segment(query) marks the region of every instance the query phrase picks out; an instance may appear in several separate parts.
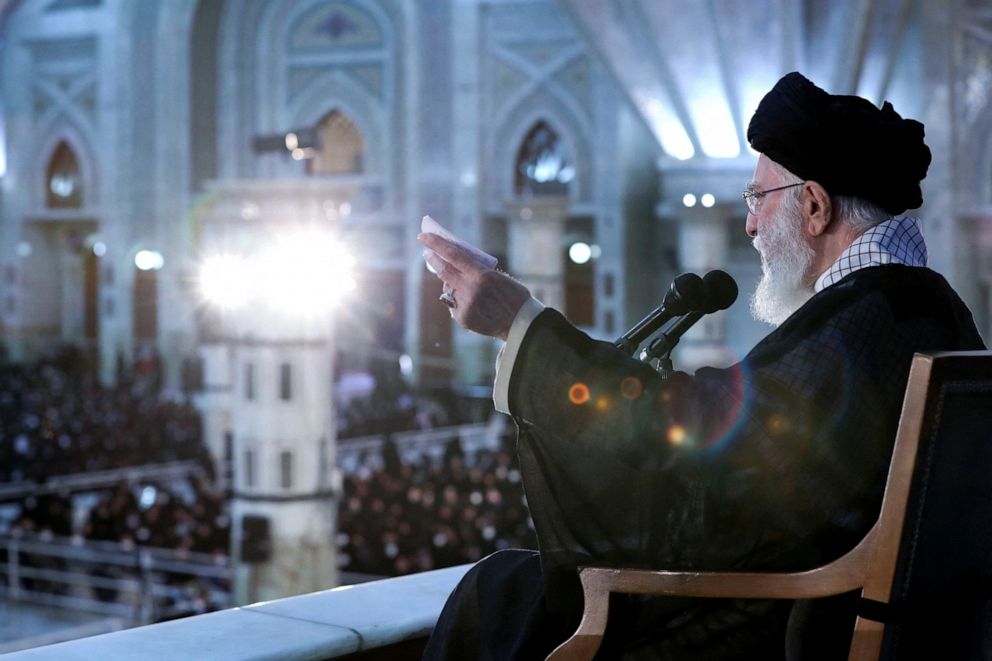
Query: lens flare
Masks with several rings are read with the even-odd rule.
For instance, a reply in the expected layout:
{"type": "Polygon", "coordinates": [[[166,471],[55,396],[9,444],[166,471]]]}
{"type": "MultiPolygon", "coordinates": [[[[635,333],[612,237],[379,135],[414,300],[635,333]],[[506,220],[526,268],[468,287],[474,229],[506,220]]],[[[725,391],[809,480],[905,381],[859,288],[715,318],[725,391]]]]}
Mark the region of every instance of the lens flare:
{"type": "Polygon", "coordinates": [[[335,307],[355,286],[352,271],[354,260],[340,245],[327,236],[316,232],[305,232],[282,237],[259,255],[258,273],[261,280],[257,283],[262,300],[271,306],[286,312],[304,315],[325,312],[335,307]]]}
{"type": "Polygon", "coordinates": [[[628,376],[621,381],[620,390],[623,397],[629,400],[634,400],[640,397],[643,391],[643,386],[641,382],[638,378],[632,376],[628,376]]]}
{"type": "Polygon", "coordinates": [[[202,296],[207,302],[220,307],[232,309],[240,307],[247,301],[248,293],[252,287],[250,270],[240,257],[233,255],[218,255],[204,261],[200,269],[199,288],[202,296]]]}
{"type": "Polygon", "coordinates": [[[577,383],[570,387],[568,395],[569,395],[569,399],[573,404],[580,405],[586,404],[590,398],[590,393],[588,388],[585,384],[577,383]]]}
{"type": "Polygon", "coordinates": [[[354,290],[354,259],[343,246],[325,234],[314,231],[293,233],[282,236],[249,258],[241,255],[223,254],[206,259],[200,268],[199,287],[206,302],[230,309],[256,304],[285,313],[306,317],[325,313],[334,308],[354,290]]]}

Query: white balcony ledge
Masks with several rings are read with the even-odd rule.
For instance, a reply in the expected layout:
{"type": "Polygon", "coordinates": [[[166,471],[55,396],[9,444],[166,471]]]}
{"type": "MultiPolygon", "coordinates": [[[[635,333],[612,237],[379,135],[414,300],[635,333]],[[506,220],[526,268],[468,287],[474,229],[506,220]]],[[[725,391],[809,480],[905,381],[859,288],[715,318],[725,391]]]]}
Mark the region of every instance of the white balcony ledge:
{"type": "Polygon", "coordinates": [[[237,608],[16,652],[5,657],[12,661],[48,659],[67,661],[120,661],[137,659],[220,660],[257,661],[317,661],[375,649],[429,635],[448,595],[471,565],[462,565],[445,569],[339,588],[237,608]]]}

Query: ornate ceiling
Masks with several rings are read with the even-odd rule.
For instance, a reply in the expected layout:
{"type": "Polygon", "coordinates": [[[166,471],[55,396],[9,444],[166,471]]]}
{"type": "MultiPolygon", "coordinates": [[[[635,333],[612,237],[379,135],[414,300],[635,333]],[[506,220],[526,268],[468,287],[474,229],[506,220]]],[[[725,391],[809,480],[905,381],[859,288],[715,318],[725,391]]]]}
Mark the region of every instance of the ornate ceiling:
{"type": "Polygon", "coordinates": [[[859,94],[879,103],[886,98],[902,109],[912,102],[912,94],[900,90],[900,77],[913,79],[913,71],[902,72],[905,52],[918,37],[918,0],[559,0],[594,46],[667,155],[674,161],[727,161],[749,156],[746,140],[746,124],[762,96],[782,74],[797,69],[831,92],[859,94]]]}

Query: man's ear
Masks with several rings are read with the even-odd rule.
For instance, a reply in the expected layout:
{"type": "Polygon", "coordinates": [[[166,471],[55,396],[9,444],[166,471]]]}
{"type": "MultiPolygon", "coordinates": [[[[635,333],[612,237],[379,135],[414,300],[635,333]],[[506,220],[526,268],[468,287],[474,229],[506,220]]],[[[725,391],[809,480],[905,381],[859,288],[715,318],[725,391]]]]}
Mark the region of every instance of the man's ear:
{"type": "Polygon", "coordinates": [[[829,226],[832,218],[832,201],[828,192],[818,183],[814,181],[807,181],[802,190],[802,207],[804,223],[804,228],[808,236],[813,237],[819,236],[825,232],[829,226]]]}

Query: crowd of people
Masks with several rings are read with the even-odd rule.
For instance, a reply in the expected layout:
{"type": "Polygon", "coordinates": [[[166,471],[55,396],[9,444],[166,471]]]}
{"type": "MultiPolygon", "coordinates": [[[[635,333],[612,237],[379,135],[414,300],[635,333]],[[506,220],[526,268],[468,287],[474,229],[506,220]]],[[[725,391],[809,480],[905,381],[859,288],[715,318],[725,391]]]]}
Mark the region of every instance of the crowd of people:
{"type": "Polygon", "coordinates": [[[488,392],[476,397],[458,390],[447,384],[426,388],[415,388],[403,377],[397,360],[372,359],[366,367],[352,369],[342,368],[335,379],[337,437],[343,439],[482,422],[491,414],[491,399],[488,392]]]}
{"type": "MultiPolygon", "coordinates": [[[[191,560],[191,553],[209,554],[213,565],[227,567],[230,522],[227,501],[206,479],[177,479],[166,485],[151,482],[134,485],[123,483],[108,491],[82,495],[83,501],[94,495],[99,497],[89,508],[82,523],[73,521],[73,502],[69,496],[52,494],[26,497],[20,504],[20,511],[5,534],[19,540],[64,543],[66,539],[74,546],[84,547],[88,542],[112,542],[113,546],[98,546],[94,548],[131,554],[141,547],[168,549],[170,560],[191,560]]],[[[157,612],[204,612],[229,605],[214,598],[215,591],[230,592],[228,580],[202,578],[189,573],[159,571],[159,581],[168,587],[167,593],[156,595],[157,612]]],[[[18,553],[18,564],[31,568],[64,571],[68,562],[59,555],[40,554],[30,549],[18,553]]],[[[96,561],[89,564],[88,574],[98,578],[137,578],[140,568],[104,564],[96,561]]],[[[25,576],[20,579],[22,589],[54,594],[67,594],[70,584],[61,581],[25,576]]],[[[95,582],[91,595],[104,603],[116,601],[122,596],[118,590],[95,582]]],[[[10,553],[4,545],[0,550],[0,560],[10,553]]],[[[7,581],[6,575],[0,575],[0,584],[7,581]]]]}
{"type": "Polygon", "coordinates": [[[464,453],[457,441],[451,441],[440,462],[425,454],[416,462],[401,462],[394,445],[387,440],[381,468],[364,468],[345,478],[338,523],[339,562],[343,571],[388,576],[408,574],[474,561],[497,550],[508,548],[535,548],[536,541],[527,513],[520,477],[508,441],[497,450],[464,453]]]}
{"type": "MultiPolygon", "coordinates": [[[[29,365],[0,364],[0,483],[32,481],[41,484],[54,476],[184,459],[200,460],[207,469],[206,476],[165,483],[122,484],[90,494],[81,516],[70,495],[32,495],[19,501],[19,513],[5,532],[29,539],[73,538],[78,544],[89,540],[115,543],[122,551],[142,547],[172,548],[180,558],[192,552],[206,553],[225,563],[229,552],[230,522],[225,496],[214,489],[197,411],[187,404],[162,401],[148,380],[123,379],[116,388],[101,387],[87,370],[79,353],[67,348],[29,365]]],[[[498,549],[534,546],[535,541],[526,510],[519,474],[509,447],[465,453],[456,441],[448,445],[440,462],[427,454],[415,461],[401,461],[394,445],[387,440],[378,459],[346,477],[340,507],[338,542],[343,571],[379,575],[400,575],[474,561],[498,549]]],[[[375,388],[350,398],[339,410],[343,437],[435,427],[459,422],[472,411],[458,404],[454,393],[422,398],[405,388],[402,381],[377,375],[375,388]]],[[[114,597],[113,590],[101,590],[96,596],[107,601],[114,597]]]]}
{"type": "Polygon", "coordinates": [[[198,479],[183,482],[186,493],[184,497],[161,485],[145,484],[137,495],[127,484],[121,484],[111,492],[103,496],[90,511],[80,533],[83,538],[115,542],[128,549],[136,545],[173,549],[180,557],[192,551],[227,558],[230,523],[226,500],[206,481],[198,479]]]}
{"type": "Polygon", "coordinates": [[[199,413],[188,404],[160,400],[156,389],[141,378],[125,378],[115,387],[103,387],[88,368],[80,352],[70,347],[64,347],[35,362],[23,364],[0,363],[0,482],[43,481],[55,476],[177,460],[199,460],[210,466],[203,441],[199,413]]]}
{"type": "MultiPolygon", "coordinates": [[[[200,415],[191,405],[160,399],[161,378],[156,361],[140,354],[133,370],[120,372],[116,387],[101,386],[81,350],[62,346],[33,362],[16,364],[0,361],[0,484],[44,485],[59,476],[183,460],[195,460],[204,469],[200,477],[175,478],[164,484],[153,480],[75,493],[48,493],[37,491],[6,504],[17,513],[0,526],[0,532],[14,538],[43,542],[71,539],[75,546],[91,541],[113,542],[118,551],[130,552],[139,547],[168,548],[176,560],[185,560],[193,551],[212,555],[216,564],[227,565],[230,526],[226,499],[212,485],[213,466],[203,441],[200,415]]],[[[212,588],[227,590],[230,586],[176,574],[163,577],[170,589],[169,611],[210,609],[212,588]]],[[[26,567],[64,571],[66,562],[58,556],[21,551],[18,561],[26,567]]],[[[22,577],[20,587],[58,594],[66,593],[67,583],[22,577]]],[[[129,569],[92,569],[94,577],[117,578],[129,576],[129,569]]],[[[113,601],[120,597],[116,589],[97,586],[92,592],[101,601],[113,601]]]]}

